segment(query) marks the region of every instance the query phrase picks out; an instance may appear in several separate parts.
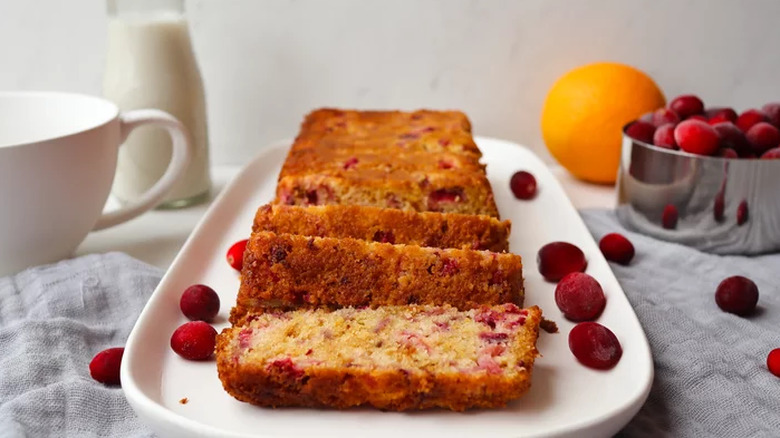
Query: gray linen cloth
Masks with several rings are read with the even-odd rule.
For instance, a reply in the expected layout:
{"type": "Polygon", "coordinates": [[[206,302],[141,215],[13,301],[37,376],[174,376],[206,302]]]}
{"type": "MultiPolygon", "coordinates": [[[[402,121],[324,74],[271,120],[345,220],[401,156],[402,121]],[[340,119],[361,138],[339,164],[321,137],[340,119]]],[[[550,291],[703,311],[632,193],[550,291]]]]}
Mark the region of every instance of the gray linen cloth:
{"type": "Polygon", "coordinates": [[[152,437],[152,433],[134,414],[120,388],[105,386],[91,379],[88,366],[93,355],[108,347],[123,346],[139,314],[161,277],[161,271],[123,254],[112,253],[103,255],[90,255],[28,270],[14,276],[0,278],[0,437],[152,437]]]}
{"type": "Polygon", "coordinates": [[[628,267],[611,263],[612,268],[640,320],[651,346],[655,369],[654,383],[648,400],[639,413],[619,435],[626,437],[780,437],[780,379],[767,371],[766,358],[770,350],[780,347],[780,254],[751,257],[709,255],[678,244],[664,242],[639,234],[628,232],[619,224],[612,210],[584,210],[580,213],[596,241],[609,232],[620,232],[634,244],[637,254],[628,267]],[[753,280],[759,288],[759,307],[754,315],[744,318],[720,311],[714,300],[714,293],[721,280],[732,275],[743,275],[753,280]]]}
{"type": "MultiPolygon", "coordinates": [[[[656,375],[648,402],[619,436],[626,437],[780,437],[780,379],[768,373],[765,363],[767,353],[780,344],[780,254],[749,258],[716,256],[626,231],[620,226],[611,210],[587,210],[580,212],[596,240],[610,232],[621,232],[633,242],[637,253],[630,266],[611,265],[643,325],[653,351],[656,375]],[[759,312],[745,319],[721,311],[714,302],[714,290],[723,277],[742,274],[754,280],[760,289],[759,312]]],[[[13,277],[0,278],[0,437],[149,437],[153,434],[137,419],[118,388],[105,387],[89,378],[88,363],[93,355],[104,348],[123,345],[141,309],[161,277],[161,271],[121,254],[88,256],[26,271],[13,277]]]]}

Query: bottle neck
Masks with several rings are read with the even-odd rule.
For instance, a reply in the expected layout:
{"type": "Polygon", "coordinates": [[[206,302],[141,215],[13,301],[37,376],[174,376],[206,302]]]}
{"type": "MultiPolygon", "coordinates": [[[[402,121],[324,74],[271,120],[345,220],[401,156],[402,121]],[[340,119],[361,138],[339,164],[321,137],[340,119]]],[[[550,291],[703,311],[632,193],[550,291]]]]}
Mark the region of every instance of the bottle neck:
{"type": "Polygon", "coordinates": [[[184,0],[107,0],[107,10],[109,17],[115,18],[136,17],[159,14],[174,15],[183,15],[185,11],[184,0]]]}

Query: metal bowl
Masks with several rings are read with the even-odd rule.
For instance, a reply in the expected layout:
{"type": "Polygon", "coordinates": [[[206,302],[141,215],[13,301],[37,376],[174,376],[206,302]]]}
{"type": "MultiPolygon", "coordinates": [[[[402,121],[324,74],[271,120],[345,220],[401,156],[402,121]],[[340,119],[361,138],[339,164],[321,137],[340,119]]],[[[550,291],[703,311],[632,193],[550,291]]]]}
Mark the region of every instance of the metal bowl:
{"type": "Polygon", "coordinates": [[[623,130],[623,139],[618,182],[618,200],[617,215],[620,222],[629,229],[664,240],[680,243],[709,253],[753,255],[780,251],[780,160],[736,159],[702,156],[662,148],[630,138],[625,132],[627,125],[623,130]],[[678,218],[674,228],[670,225],[674,210],[678,218]],[[667,213],[667,228],[663,226],[665,209],[667,213]]]}

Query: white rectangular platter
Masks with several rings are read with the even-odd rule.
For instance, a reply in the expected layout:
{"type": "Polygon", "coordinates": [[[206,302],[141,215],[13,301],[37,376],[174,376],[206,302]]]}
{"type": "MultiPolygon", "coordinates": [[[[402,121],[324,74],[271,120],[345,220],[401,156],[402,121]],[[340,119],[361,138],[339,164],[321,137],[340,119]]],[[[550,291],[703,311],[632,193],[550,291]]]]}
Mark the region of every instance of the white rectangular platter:
{"type": "Polygon", "coordinates": [[[343,411],[291,408],[265,409],[238,402],[222,390],[214,361],[192,362],[179,358],[169,347],[170,334],[186,320],[177,307],[182,290],[195,283],[207,284],[218,292],[222,305],[215,327],[219,331],[225,326],[240,283],[237,273],[226,263],[225,254],[232,243],[248,237],[256,208],[273,200],[277,177],[289,146],[289,141],[264,149],[223,191],[183,247],[142,312],[128,340],[122,365],[121,378],[126,397],[139,416],[161,437],[298,437],[371,438],[490,437],[566,437],[611,436],[630,420],[647,398],[653,380],[653,364],[647,340],[629,302],[579,215],[546,165],[527,148],[503,140],[477,138],[502,218],[512,220],[510,250],[523,256],[527,305],[539,305],[547,318],[556,321],[561,332],[555,334],[541,333],[537,347],[541,353],[534,368],[531,391],[504,409],[471,411],[460,413],[438,410],[403,413],[385,412],[365,408],[343,411]],[[555,284],[544,281],[537,270],[536,255],[541,246],[552,241],[568,241],[582,248],[588,260],[587,272],[600,282],[607,296],[607,307],[597,321],[613,330],[623,346],[623,355],[616,367],[608,371],[595,371],[579,364],[568,349],[568,334],[573,325],[563,317],[553,299],[555,284]],[[517,170],[527,170],[536,176],[539,192],[531,201],[515,200],[509,188],[510,176],[517,170]]]}

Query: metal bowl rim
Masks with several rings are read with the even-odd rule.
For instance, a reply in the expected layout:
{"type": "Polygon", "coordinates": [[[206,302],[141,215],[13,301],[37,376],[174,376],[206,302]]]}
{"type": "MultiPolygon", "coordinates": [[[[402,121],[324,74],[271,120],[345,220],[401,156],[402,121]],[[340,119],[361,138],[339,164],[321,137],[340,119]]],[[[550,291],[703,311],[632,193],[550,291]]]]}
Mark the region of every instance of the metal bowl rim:
{"type": "Polygon", "coordinates": [[[642,146],[651,150],[670,155],[681,157],[705,160],[714,160],[730,162],[741,162],[770,163],[774,161],[780,162],[780,160],[766,159],[761,159],[760,157],[752,158],[731,158],[714,156],[710,156],[694,154],[680,150],[673,150],[656,146],[650,143],[647,143],[629,136],[626,132],[627,128],[637,120],[634,120],[623,126],[622,131],[623,137],[629,139],[634,143],[642,146]]]}

